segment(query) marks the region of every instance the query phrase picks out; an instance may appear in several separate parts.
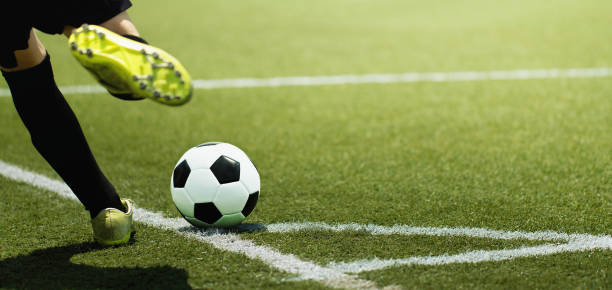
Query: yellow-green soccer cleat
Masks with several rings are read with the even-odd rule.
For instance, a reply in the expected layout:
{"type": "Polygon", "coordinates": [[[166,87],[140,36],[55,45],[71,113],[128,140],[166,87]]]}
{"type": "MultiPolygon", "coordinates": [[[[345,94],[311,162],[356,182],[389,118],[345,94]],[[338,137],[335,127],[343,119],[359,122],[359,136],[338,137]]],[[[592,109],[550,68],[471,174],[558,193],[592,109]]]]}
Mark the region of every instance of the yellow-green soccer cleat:
{"type": "Polygon", "coordinates": [[[68,40],[73,55],[97,80],[103,86],[113,95],[126,95],[133,99],[140,99],[147,98],[166,105],[182,105],[190,100],[193,90],[191,77],[187,71],[177,59],[161,49],[123,37],[100,26],[85,24],[73,32],[68,40]]]}
{"type": "Polygon", "coordinates": [[[122,199],[121,201],[127,210],[127,213],[117,209],[111,208],[107,208],[101,211],[96,217],[91,220],[93,230],[94,238],[99,244],[107,246],[123,244],[129,242],[132,232],[134,232],[133,227],[133,202],[128,199],[122,199]]]}

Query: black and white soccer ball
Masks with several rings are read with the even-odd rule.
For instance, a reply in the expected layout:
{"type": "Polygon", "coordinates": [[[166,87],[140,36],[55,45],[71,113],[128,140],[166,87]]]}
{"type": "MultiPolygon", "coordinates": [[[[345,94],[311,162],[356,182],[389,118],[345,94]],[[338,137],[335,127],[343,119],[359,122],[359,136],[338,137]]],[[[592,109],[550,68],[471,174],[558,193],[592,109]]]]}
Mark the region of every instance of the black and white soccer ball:
{"type": "Polygon", "coordinates": [[[252,212],[258,200],[260,192],[260,179],[257,169],[247,155],[240,149],[228,143],[210,142],[189,149],[178,161],[173,172],[171,182],[171,191],[174,204],[183,217],[194,226],[203,227],[212,226],[227,227],[239,224],[252,212]]]}

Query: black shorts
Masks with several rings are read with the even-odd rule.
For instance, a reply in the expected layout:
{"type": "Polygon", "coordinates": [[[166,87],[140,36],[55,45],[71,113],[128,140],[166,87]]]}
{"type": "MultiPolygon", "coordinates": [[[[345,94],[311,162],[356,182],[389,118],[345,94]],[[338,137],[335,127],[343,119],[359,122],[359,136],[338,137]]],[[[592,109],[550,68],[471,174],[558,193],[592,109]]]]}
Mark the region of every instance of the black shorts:
{"type": "Polygon", "coordinates": [[[0,0],[0,67],[11,68],[17,66],[14,51],[28,48],[28,42],[30,31],[32,27],[49,34],[61,34],[66,26],[78,27],[85,23],[92,24],[99,24],[108,20],[131,7],[132,3],[128,0],[0,0]]]}

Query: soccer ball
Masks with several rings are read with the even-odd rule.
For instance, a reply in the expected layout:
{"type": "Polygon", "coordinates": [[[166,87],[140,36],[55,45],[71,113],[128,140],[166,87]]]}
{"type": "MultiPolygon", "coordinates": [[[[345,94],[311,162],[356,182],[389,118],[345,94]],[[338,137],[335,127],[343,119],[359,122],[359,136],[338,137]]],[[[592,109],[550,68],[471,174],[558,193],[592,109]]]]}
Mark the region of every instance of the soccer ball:
{"type": "Polygon", "coordinates": [[[194,226],[203,227],[213,226],[218,227],[227,227],[239,224],[253,211],[259,197],[260,187],[260,179],[257,169],[247,155],[240,149],[228,143],[210,142],[189,149],[179,160],[174,169],[171,180],[171,193],[174,204],[183,217],[194,226]]]}

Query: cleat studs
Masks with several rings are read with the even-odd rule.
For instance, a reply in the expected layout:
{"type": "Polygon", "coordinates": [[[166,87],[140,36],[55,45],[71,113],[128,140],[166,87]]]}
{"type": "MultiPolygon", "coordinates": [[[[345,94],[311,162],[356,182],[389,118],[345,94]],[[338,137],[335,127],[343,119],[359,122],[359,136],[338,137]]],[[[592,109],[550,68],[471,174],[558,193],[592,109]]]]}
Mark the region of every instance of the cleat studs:
{"type": "Polygon", "coordinates": [[[185,82],[182,78],[179,82],[181,83],[179,84],[183,84],[181,85],[185,84],[185,82]]]}
{"type": "Polygon", "coordinates": [[[181,97],[179,96],[174,96],[174,99],[177,100],[181,99],[181,97]]]}
{"type": "Polygon", "coordinates": [[[161,93],[159,91],[155,91],[154,90],[153,95],[155,98],[159,98],[161,97],[161,93]]]}
{"type": "Polygon", "coordinates": [[[85,31],[89,31],[89,27],[88,24],[83,24],[82,26],[82,30],[85,31]]]}
{"type": "Polygon", "coordinates": [[[139,85],[140,89],[145,90],[147,88],[147,84],[143,82],[139,82],[139,85]]]}
{"type": "Polygon", "coordinates": [[[87,56],[91,58],[92,56],[93,58],[93,51],[89,48],[87,48],[85,54],[86,52],[87,56]]]}
{"type": "Polygon", "coordinates": [[[103,32],[99,32],[96,34],[100,37],[99,38],[103,40],[105,38],[105,34],[103,32]]]}
{"type": "Polygon", "coordinates": [[[176,72],[175,70],[175,75],[180,78],[182,74],[181,73],[181,72],[177,70],[176,72]]]}
{"type": "Polygon", "coordinates": [[[141,78],[136,75],[132,75],[132,79],[135,81],[137,81],[141,78]]]}
{"type": "Polygon", "coordinates": [[[152,81],[153,81],[153,77],[154,78],[152,74],[146,76],[147,80],[152,81]]]}
{"type": "Polygon", "coordinates": [[[77,50],[78,47],[76,42],[71,42],[70,45],[72,50],[77,50]]]}
{"type": "Polygon", "coordinates": [[[168,63],[167,66],[169,69],[174,69],[174,64],[172,63],[168,63]]]}
{"type": "Polygon", "coordinates": [[[155,52],[154,53],[153,51],[152,56],[154,59],[159,59],[159,54],[155,52]]]}
{"type": "Polygon", "coordinates": [[[171,100],[171,96],[167,95],[166,96],[165,94],[164,99],[170,101],[171,100]]]}
{"type": "Polygon", "coordinates": [[[145,49],[144,48],[139,51],[144,55],[147,55],[147,53],[145,49]]]}

